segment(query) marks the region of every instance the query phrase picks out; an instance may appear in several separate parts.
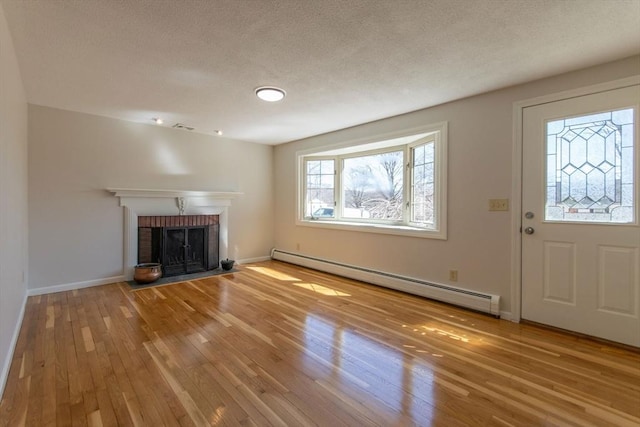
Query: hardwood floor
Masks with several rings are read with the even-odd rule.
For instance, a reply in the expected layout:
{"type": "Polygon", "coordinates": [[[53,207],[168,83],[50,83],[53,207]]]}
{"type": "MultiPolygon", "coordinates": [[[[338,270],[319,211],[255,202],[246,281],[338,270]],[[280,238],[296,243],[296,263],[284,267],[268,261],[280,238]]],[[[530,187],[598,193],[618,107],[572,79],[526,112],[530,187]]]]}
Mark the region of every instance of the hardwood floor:
{"type": "Polygon", "coordinates": [[[238,273],[134,291],[122,283],[29,298],[7,385],[0,407],[0,426],[98,425],[190,426],[194,425],[359,426],[532,426],[543,425],[604,426],[640,426],[640,353],[531,325],[518,324],[276,261],[241,266],[238,273]]]}

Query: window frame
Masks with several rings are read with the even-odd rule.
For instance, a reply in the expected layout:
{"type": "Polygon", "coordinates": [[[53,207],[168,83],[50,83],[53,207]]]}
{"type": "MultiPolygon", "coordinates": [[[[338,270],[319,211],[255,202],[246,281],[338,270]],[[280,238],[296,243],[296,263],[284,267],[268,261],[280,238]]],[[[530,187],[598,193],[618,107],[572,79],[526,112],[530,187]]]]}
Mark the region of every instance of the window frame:
{"type": "Polygon", "coordinates": [[[413,201],[411,191],[414,181],[413,168],[415,167],[414,156],[415,148],[431,143],[434,144],[433,174],[434,196],[435,203],[433,227],[428,227],[417,221],[412,221],[412,214],[411,209],[405,209],[406,223],[412,226],[432,230],[437,230],[441,221],[440,214],[441,214],[440,205],[440,194],[443,190],[443,178],[446,185],[446,177],[442,178],[440,172],[442,168],[441,145],[439,141],[440,133],[434,133],[409,144],[407,148],[409,163],[407,166],[408,171],[409,185],[405,189],[405,202],[411,204],[413,201]]]}
{"type": "Polygon", "coordinates": [[[346,142],[319,149],[297,151],[297,207],[296,224],[302,226],[418,237],[447,240],[447,121],[430,125],[397,132],[393,132],[346,142]],[[342,173],[344,169],[344,159],[362,157],[396,151],[403,151],[403,212],[401,221],[360,218],[343,218],[344,193],[342,173]],[[434,220],[432,228],[420,223],[411,222],[411,190],[413,182],[413,148],[430,142],[434,142],[434,220]],[[327,160],[334,159],[334,217],[314,218],[310,216],[305,217],[307,172],[306,162],[310,160],[327,160]]]}
{"type": "MultiPolygon", "coordinates": [[[[334,220],[336,216],[336,206],[337,202],[336,197],[336,188],[337,182],[336,178],[337,172],[337,166],[335,158],[330,156],[309,156],[303,160],[302,169],[302,178],[303,182],[302,189],[302,198],[301,202],[302,206],[302,217],[308,219],[312,219],[316,220],[320,218],[314,218],[310,214],[307,218],[305,215],[305,202],[306,204],[308,190],[307,189],[308,176],[307,171],[307,161],[310,160],[315,161],[319,161],[332,160],[334,169],[334,185],[333,189],[334,197],[334,220]]],[[[298,186],[302,185],[301,184],[300,179],[298,182],[298,186]]]]}

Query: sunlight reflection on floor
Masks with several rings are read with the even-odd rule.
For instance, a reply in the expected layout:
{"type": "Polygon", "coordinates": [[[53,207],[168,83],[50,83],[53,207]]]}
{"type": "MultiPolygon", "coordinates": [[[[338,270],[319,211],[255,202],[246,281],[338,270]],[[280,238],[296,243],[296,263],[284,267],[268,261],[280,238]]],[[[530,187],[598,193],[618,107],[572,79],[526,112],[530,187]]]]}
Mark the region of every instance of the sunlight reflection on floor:
{"type": "MultiPolygon", "coordinates": [[[[351,296],[350,294],[343,292],[315,283],[291,283],[294,285],[323,295],[332,296],[351,296]]],[[[286,274],[266,267],[247,266],[246,268],[278,280],[292,282],[301,282],[301,279],[286,274]]]]}
{"type": "Polygon", "coordinates": [[[244,267],[251,270],[268,276],[275,279],[285,281],[301,281],[300,279],[272,269],[271,268],[263,267],[248,266],[244,267]]]}
{"type": "Polygon", "coordinates": [[[314,292],[329,296],[351,296],[350,294],[346,293],[333,289],[318,284],[310,283],[291,283],[295,286],[310,290],[314,292]]]}
{"type": "MultiPolygon", "coordinates": [[[[445,336],[451,339],[463,342],[468,343],[470,342],[469,338],[465,335],[461,335],[457,334],[452,331],[449,332],[439,328],[426,326],[422,325],[421,328],[433,333],[440,335],[445,336]]],[[[417,328],[412,328],[412,332],[421,332],[419,334],[424,336],[426,333],[421,331],[417,328]]],[[[408,325],[404,324],[401,326],[404,328],[408,328],[408,325]]]]}

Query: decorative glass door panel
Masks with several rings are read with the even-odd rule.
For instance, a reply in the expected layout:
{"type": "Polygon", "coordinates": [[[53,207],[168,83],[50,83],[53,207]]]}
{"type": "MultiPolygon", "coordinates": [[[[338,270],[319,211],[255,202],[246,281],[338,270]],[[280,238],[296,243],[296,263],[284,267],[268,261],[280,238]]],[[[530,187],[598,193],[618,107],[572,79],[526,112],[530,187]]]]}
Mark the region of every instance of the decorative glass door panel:
{"type": "Polygon", "coordinates": [[[545,216],[546,221],[616,223],[635,223],[634,172],[634,110],[630,108],[550,121],[546,125],[547,150],[546,155],[546,174],[547,178],[545,216]]]}

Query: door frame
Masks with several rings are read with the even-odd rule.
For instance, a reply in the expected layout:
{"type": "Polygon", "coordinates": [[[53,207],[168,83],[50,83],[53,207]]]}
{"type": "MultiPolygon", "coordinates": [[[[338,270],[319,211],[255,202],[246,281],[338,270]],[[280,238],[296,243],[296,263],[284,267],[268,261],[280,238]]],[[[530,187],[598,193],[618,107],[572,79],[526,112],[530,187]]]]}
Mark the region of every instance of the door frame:
{"type": "Polygon", "coordinates": [[[512,154],[511,227],[512,232],[511,243],[511,313],[501,312],[503,318],[516,322],[520,322],[522,309],[522,234],[520,230],[522,223],[522,197],[523,137],[522,133],[523,113],[525,108],[582,96],[593,94],[640,84],[640,74],[630,77],[569,90],[519,101],[513,103],[513,139],[512,154]]]}

